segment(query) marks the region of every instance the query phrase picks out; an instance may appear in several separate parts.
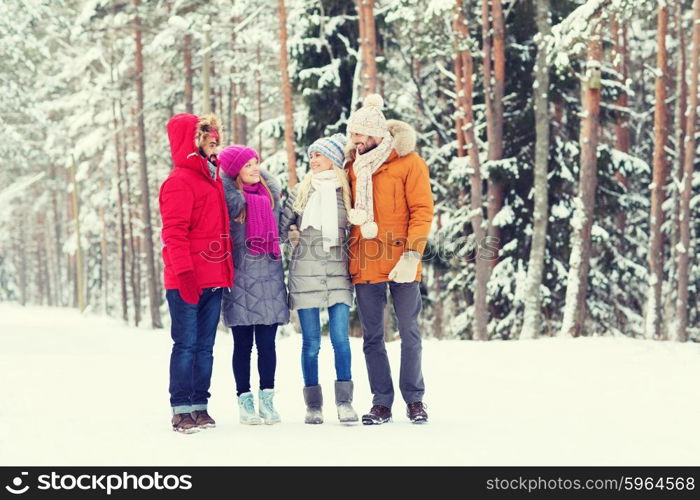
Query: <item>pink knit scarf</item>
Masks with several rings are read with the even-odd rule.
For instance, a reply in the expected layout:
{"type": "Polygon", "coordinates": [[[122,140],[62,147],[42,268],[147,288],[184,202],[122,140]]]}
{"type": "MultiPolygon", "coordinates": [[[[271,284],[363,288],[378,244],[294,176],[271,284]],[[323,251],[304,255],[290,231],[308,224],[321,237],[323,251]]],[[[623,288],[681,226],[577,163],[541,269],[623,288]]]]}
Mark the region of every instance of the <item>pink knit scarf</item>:
{"type": "Polygon", "coordinates": [[[268,254],[272,254],[278,259],[281,254],[279,244],[279,234],[277,225],[272,208],[269,193],[261,181],[254,185],[243,185],[243,193],[247,204],[246,227],[246,245],[251,254],[255,255],[268,254]]]}

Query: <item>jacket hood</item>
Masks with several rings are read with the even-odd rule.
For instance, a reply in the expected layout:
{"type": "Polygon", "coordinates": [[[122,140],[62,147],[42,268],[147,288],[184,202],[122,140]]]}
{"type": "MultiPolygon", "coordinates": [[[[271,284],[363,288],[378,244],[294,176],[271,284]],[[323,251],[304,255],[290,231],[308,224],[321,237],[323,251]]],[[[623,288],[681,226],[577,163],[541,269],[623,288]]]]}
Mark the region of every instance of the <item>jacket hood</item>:
{"type": "Polygon", "coordinates": [[[167,124],[167,129],[173,163],[177,167],[185,167],[199,169],[202,165],[202,158],[196,145],[195,140],[199,118],[192,114],[180,113],[172,117],[167,124]]]}
{"type": "MultiPolygon", "coordinates": [[[[391,119],[393,120],[387,120],[387,127],[394,140],[393,148],[400,158],[415,151],[416,143],[416,133],[414,128],[406,122],[391,119]]],[[[346,161],[353,159],[355,152],[355,146],[349,140],[346,147],[346,161]]]]}

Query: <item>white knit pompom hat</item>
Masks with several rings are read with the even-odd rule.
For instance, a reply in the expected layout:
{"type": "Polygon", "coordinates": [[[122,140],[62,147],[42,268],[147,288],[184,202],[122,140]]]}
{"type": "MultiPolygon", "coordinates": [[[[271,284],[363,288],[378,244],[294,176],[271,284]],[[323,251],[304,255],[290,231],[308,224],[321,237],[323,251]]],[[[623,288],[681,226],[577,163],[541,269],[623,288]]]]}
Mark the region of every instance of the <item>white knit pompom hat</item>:
{"type": "Polygon", "coordinates": [[[384,137],[387,131],[386,119],[382,112],[384,101],[382,97],[378,94],[370,94],[363,100],[363,106],[352,113],[347,124],[347,129],[348,133],[357,133],[374,137],[384,137]]]}

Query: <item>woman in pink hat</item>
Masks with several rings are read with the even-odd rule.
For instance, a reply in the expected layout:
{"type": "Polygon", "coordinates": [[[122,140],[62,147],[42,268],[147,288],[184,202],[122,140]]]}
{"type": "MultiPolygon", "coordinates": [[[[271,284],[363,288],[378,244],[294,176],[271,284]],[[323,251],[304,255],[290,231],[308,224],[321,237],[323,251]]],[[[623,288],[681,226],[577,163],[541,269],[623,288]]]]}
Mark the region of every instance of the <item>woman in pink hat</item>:
{"type": "Polygon", "coordinates": [[[233,289],[224,292],[222,307],[224,324],[232,330],[234,345],[232,365],[236,384],[241,424],[273,424],[281,421],[273,403],[276,361],[275,340],[277,326],[289,322],[289,313],[279,241],[278,224],[281,211],[281,187],[274,177],[259,167],[260,157],[254,149],[239,144],[225,147],[218,157],[230,220],[230,230],[233,246],[232,256],[235,273],[233,289]],[[255,411],[254,400],[250,385],[250,365],[253,342],[257,348],[259,379],[259,413],[255,411]]]}

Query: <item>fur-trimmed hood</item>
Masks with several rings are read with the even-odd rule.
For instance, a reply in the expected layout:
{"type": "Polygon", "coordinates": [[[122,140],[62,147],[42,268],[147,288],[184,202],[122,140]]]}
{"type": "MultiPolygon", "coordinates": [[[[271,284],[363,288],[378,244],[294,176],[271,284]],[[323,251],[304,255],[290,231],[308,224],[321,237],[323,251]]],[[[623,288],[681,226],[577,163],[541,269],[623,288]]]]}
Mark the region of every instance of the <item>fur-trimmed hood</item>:
{"type": "Polygon", "coordinates": [[[201,118],[195,115],[186,113],[181,113],[173,116],[169,121],[167,125],[167,130],[170,146],[173,165],[177,167],[185,167],[200,170],[207,175],[206,161],[199,152],[199,144],[204,135],[213,128],[218,130],[220,126],[217,118],[213,115],[207,115],[201,118]]]}
{"type": "Polygon", "coordinates": [[[195,144],[199,146],[203,142],[205,135],[209,134],[211,130],[215,130],[217,135],[217,145],[220,145],[221,139],[220,140],[221,128],[217,115],[210,113],[199,118],[197,125],[195,137],[195,144]]]}
{"type": "MultiPolygon", "coordinates": [[[[415,151],[416,145],[416,131],[412,126],[405,122],[393,119],[387,121],[387,127],[394,140],[393,148],[399,157],[403,157],[415,151]]],[[[354,159],[355,151],[355,145],[349,140],[345,148],[346,156],[346,161],[350,161],[354,159]]]]}

